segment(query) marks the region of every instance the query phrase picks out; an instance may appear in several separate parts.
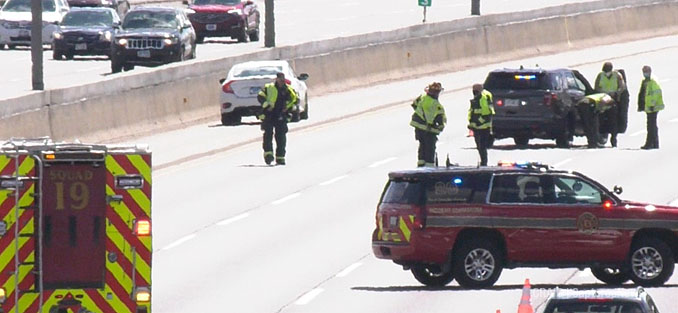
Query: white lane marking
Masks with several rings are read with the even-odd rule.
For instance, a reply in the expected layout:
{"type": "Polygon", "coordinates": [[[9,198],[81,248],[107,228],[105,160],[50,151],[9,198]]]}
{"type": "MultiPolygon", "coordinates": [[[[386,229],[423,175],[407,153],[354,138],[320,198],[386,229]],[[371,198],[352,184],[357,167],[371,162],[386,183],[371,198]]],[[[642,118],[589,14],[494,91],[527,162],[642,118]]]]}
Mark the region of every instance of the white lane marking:
{"type": "Polygon", "coordinates": [[[298,193],[291,194],[287,196],[272,202],[271,204],[274,205],[278,205],[295,198],[299,197],[302,194],[298,192],[298,193]]]}
{"type": "Polygon", "coordinates": [[[309,303],[311,301],[317,296],[324,291],[322,288],[317,288],[308,292],[302,296],[296,301],[295,302],[296,305],[305,305],[309,303]]]}
{"type": "Polygon", "coordinates": [[[344,277],[348,275],[348,274],[362,265],[362,263],[361,262],[357,262],[349,266],[337,274],[336,277],[344,277]]]}
{"type": "Polygon", "coordinates": [[[590,277],[592,276],[592,272],[591,272],[590,268],[587,268],[579,272],[577,276],[580,277],[590,277]]]}
{"type": "Polygon", "coordinates": [[[222,226],[224,226],[232,223],[239,220],[246,218],[251,214],[247,213],[243,213],[239,215],[237,215],[237,216],[225,219],[217,223],[217,225],[222,226]]]}
{"type": "Polygon", "coordinates": [[[176,247],[196,237],[198,235],[194,233],[183,237],[172,243],[160,250],[168,250],[176,247]]]}
{"type": "Polygon", "coordinates": [[[572,158],[567,158],[569,159],[566,159],[558,163],[557,163],[552,167],[557,168],[558,168],[572,161],[572,158]]]}
{"type": "Polygon", "coordinates": [[[670,122],[674,123],[678,122],[678,118],[673,118],[675,119],[670,120],[670,122]]]}
{"type": "Polygon", "coordinates": [[[347,175],[341,175],[343,176],[339,176],[324,182],[320,183],[319,186],[326,186],[337,182],[349,176],[347,175]]]}
{"type": "Polygon", "coordinates": [[[642,131],[638,131],[630,135],[634,137],[637,136],[641,135],[646,133],[646,130],[640,130],[642,131]]]}
{"type": "Polygon", "coordinates": [[[382,165],[386,164],[393,161],[397,159],[396,157],[391,157],[374,163],[369,166],[369,168],[375,168],[382,165]]]}

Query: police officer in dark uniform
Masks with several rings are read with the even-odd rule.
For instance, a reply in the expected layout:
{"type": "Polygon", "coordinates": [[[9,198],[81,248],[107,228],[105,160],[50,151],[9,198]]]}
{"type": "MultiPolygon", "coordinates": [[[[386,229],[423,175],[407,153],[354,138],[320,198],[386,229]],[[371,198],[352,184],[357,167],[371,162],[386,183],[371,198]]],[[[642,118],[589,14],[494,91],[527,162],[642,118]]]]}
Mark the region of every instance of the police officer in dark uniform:
{"type": "Polygon", "coordinates": [[[286,134],[288,130],[287,124],[298,100],[298,96],[293,88],[287,84],[283,73],[277,73],[275,82],[266,84],[261,90],[258,95],[258,100],[262,105],[262,113],[257,117],[262,121],[261,128],[264,132],[263,137],[264,160],[269,166],[274,159],[272,140],[275,135],[276,146],[275,159],[277,165],[285,165],[286,143],[286,134]]]}

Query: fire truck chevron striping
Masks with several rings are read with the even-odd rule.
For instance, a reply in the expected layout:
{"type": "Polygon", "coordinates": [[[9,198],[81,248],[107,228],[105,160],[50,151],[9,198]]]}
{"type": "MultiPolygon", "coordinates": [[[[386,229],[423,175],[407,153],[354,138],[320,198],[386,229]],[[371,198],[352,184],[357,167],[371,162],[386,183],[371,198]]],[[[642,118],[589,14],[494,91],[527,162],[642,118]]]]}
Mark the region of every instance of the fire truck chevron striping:
{"type": "Polygon", "coordinates": [[[0,147],[0,313],[114,313],[150,313],[152,249],[151,230],[151,152],[144,146],[118,146],[54,143],[46,137],[33,140],[11,140],[0,147]]]}

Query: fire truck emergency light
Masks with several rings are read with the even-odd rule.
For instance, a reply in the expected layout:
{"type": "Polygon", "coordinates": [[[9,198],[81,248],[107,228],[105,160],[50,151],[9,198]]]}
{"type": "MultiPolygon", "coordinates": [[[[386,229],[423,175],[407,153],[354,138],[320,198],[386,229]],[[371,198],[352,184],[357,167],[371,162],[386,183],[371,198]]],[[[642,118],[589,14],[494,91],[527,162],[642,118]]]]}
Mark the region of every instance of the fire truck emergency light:
{"type": "Polygon", "coordinates": [[[151,298],[150,291],[145,287],[138,287],[135,293],[135,301],[138,302],[150,302],[150,296],[151,298]]]}
{"type": "Polygon", "coordinates": [[[149,220],[145,219],[135,220],[134,233],[138,236],[149,236],[151,232],[151,224],[149,220]]]}

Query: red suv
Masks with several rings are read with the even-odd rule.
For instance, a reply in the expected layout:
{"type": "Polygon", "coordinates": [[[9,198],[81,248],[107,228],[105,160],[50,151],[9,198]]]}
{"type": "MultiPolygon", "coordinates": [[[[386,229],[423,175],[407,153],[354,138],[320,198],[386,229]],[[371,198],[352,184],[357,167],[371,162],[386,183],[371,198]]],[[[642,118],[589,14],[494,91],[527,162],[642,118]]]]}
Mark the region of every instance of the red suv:
{"type": "MultiPolygon", "coordinates": [[[[194,0],[193,4],[189,5],[189,9],[193,10],[194,13],[189,14],[189,18],[196,32],[198,43],[203,43],[205,37],[230,37],[240,42],[255,41],[259,41],[259,36],[260,14],[256,4],[250,0],[246,1],[234,0],[194,0]]],[[[188,0],[184,0],[184,4],[188,4],[188,0]]]]}
{"type": "Polygon", "coordinates": [[[589,267],[597,278],[609,284],[622,284],[630,279],[641,286],[655,286],[664,284],[672,275],[678,252],[678,207],[654,205],[621,200],[615,195],[622,192],[621,187],[614,187],[614,194],[595,181],[577,172],[556,170],[536,163],[519,164],[504,164],[494,167],[452,167],[391,172],[377,209],[376,226],[372,238],[373,253],[379,258],[392,260],[412,272],[417,281],[430,286],[443,286],[455,279],[464,288],[485,288],[494,285],[503,268],[532,267],[565,268],[570,267],[582,268],[589,267]]]}

